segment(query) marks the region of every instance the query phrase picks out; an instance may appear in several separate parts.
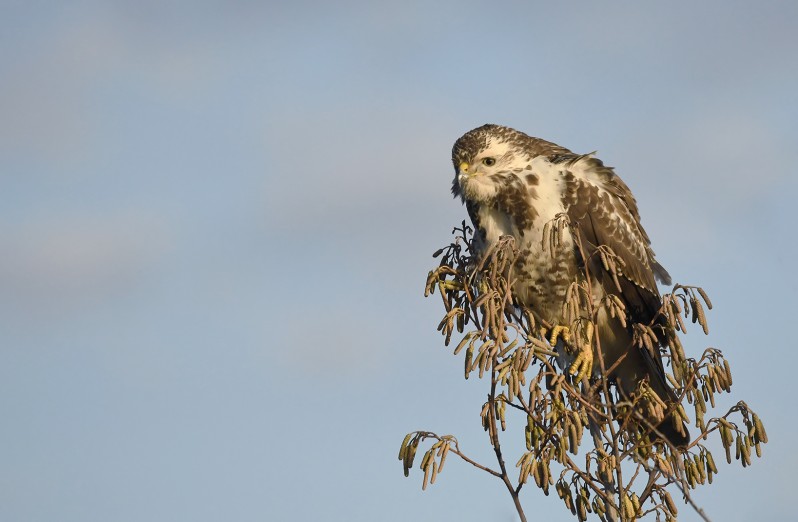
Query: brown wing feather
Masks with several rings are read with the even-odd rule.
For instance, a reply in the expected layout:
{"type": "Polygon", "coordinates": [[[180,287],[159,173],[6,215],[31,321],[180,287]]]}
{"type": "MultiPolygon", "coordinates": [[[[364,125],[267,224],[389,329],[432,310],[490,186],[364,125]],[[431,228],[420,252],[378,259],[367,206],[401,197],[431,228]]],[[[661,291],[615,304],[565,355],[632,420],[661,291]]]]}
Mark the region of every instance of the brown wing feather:
{"type": "MultiPolygon", "coordinates": [[[[580,167],[590,169],[599,182],[575,176],[572,172],[566,172],[567,189],[564,197],[568,216],[581,235],[589,262],[588,267],[601,286],[609,293],[619,292],[633,321],[645,324],[663,321],[658,315],[662,300],[656,285],[657,279],[669,285],[670,277],[665,269],[655,260],[648,235],[642,227],[635,200],[625,183],[598,159],[588,156],[569,155],[552,158],[555,163],[562,163],[567,167],[584,162],[580,167]],[[623,261],[622,276],[617,279],[621,289],[617,288],[614,280],[604,267],[598,256],[593,255],[601,244],[609,247],[623,261]]],[[[677,398],[666,382],[664,365],[660,353],[641,350],[630,352],[615,372],[628,394],[643,375],[648,375],[651,388],[666,402],[677,403],[677,398]]],[[[681,434],[667,418],[657,427],[676,446],[683,446],[690,441],[685,427],[681,434]]],[[[631,345],[630,337],[620,345],[606,350],[627,351],[631,345]]],[[[661,343],[665,342],[665,330],[657,331],[661,343]]],[[[624,337],[623,332],[616,332],[616,342],[624,337]]]]}
{"type": "Polygon", "coordinates": [[[593,256],[598,246],[603,245],[610,248],[623,262],[622,275],[619,279],[621,296],[636,321],[647,323],[656,316],[661,304],[660,296],[656,285],[656,279],[669,281],[670,277],[665,270],[654,258],[649,238],[641,225],[635,200],[625,183],[598,159],[588,156],[567,155],[554,157],[553,161],[569,167],[579,162],[581,168],[588,168],[602,181],[600,185],[591,180],[579,177],[569,171],[565,172],[567,187],[564,196],[567,213],[572,223],[578,227],[584,241],[585,253],[590,260],[589,269],[603,282],[612,280],[597,256],[593,256]]]}

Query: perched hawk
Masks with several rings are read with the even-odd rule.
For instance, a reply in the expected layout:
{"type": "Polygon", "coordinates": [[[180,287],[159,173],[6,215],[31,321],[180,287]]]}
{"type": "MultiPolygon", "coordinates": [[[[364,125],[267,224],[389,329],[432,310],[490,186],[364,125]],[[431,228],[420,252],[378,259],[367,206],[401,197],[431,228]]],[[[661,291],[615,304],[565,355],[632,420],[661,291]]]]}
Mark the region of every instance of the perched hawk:
{"type": "MultiPolygon", "coordinates": [[[[673,406],[678,399],[666,383],[661,355],[634,346],[632,339],[631,323],[648,324],[655,320],[662,303],[655,280],[670,285],[670,275],[655,259],[648,236],[642,227],[635,200],[626,184],[608,167],[591,155],[577,155],[565,148],[507,127],[488,124],[470,131],[456,141],[451,152],[456,173],[452,189],[453,195],[461,197],[475,226],[477,247],[484,250],[504,235],[513,236],[520,251],[513,292],[520,304],[529,308],[539,320],[551,326],[567,326],[562,307],[568,286],[575,280],[584,279],[585,261],[579,253],[574,233],[580,232],[589,270],[594,280],[593,298],[597,301],[607,294],[616,294],[625,305],[630,320],[626,326],[603,311],[599,313],[597,325],[605,369],[624,357],[608,378],[628,397],[643,379],[665,404],[673,406]],[[554,251],[544,250],[543,241],[544,226],[564,213],[572,227],[566,229],[562,243],[554,251]],[[609,273],[597,255],[592,255],[600,245],[608,246],[622,261],[622,274],[616,279],[609,273]]],[[[686,428],[669,418],[652,420],[658,431],[676,446],[685,446],[689,441],[686,428]]],[[[661,344],[667,342],[662,332],[661,344]]]]}

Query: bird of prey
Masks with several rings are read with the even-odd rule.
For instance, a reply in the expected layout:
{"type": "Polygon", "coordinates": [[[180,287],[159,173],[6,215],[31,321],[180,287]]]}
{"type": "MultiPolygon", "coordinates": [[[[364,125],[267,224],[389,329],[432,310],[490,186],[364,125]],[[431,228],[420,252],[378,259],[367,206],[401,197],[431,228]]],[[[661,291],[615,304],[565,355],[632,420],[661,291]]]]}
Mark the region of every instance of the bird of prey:
{"type": "MultiPolygon", "coordinates": [[[[618,363],[607,377],[624,396],[631,396],[642,380],[671,409],[678,400],[667,383],[661,355],[656,347],[653,353],[634,344],[631,323],[656,324],[662,301],[655,281],[670,284],[670,275],[656,260],[647,234],[641,224],[636,202],[629,188],[614,172],[591,154],[578,155],[563,147],[504,126],[489,124],[469,131],[455,142],[452,153],[455,170],[452,192],[463,200],[475,228],[475,246],[483,252],[505,235],[513,236],[520,254],[514,269],[513,293],[517,304],[528,308],[541,323],[556,328],[568,328],[563,305],[570,283],[585,279],[587,269],[591,276],[595,303],[608,294],[615,294],[625,306],[629,321],[624,324],[600,307],[596,323],[604,366],[609,368],[618,363]],[[544,229],[549,222],[566,215],[569,224],[559,245],[555,250],[544,247],[544,229]],[[621,260],[613,275],[595,254],[599,247],[608,248],[621,260]],[[583,259],[575,234],[581,234],[583,259]]],[[[652,426],[675,446],[683,447],[690,441],[685,425],[669,416],[664,419],[647,419],[652,426]]],[[[660,330],[659,345],[667,343],[666,334],[660,330]]]]}

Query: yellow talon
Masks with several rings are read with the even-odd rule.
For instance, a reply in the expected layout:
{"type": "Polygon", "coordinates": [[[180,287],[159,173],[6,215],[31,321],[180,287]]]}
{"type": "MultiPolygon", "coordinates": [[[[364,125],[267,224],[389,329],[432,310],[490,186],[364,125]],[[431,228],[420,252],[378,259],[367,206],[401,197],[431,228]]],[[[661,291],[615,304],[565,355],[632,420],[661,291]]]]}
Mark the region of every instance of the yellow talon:
{"type": "Polygon", "coordinates": [[[593,358],[593,351],[590,344],[586,344],[581,347],[578,355],[572,364],[569,370],[569,374],[576,376],[576,381],[580,381],[585,376],[589,376],[592,374],[593,358]]]}
{"type": "Polygon", "coordinates": [[[549,342],[553,348],[556,345],[560,337],[564,343],[570,342],[571,335],[570,334],[570,329],[566,326],[561,325],[557,325],[552,328],[552,331],[549,340],[549,342]]]}
{"type": "Polygon", "coordinates": [[[592,322],[588,322],[585,327],[582,337],[581,342],[575,343],[578,345],[579,353],[569,369],[570,374],[576,376],[576,380],[580,381],[584,376],[591,376],[594,357],[592,346],[592,339],[594,331],[594,327],[592,322]]]}

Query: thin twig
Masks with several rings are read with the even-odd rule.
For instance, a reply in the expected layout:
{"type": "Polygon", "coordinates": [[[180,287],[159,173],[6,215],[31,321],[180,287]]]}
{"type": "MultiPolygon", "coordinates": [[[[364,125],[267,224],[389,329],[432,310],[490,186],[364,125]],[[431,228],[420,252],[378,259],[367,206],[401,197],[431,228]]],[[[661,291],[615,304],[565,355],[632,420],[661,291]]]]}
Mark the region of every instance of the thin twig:
{"type": "Polygon", "coordinates": [[[501,473],[497,472],[496,471],[476,462],[468,457],[464,454],[457,448],[450,449],[450,451],[456,455],[466,462],[497,477],[502,477],[501,473]]]}

